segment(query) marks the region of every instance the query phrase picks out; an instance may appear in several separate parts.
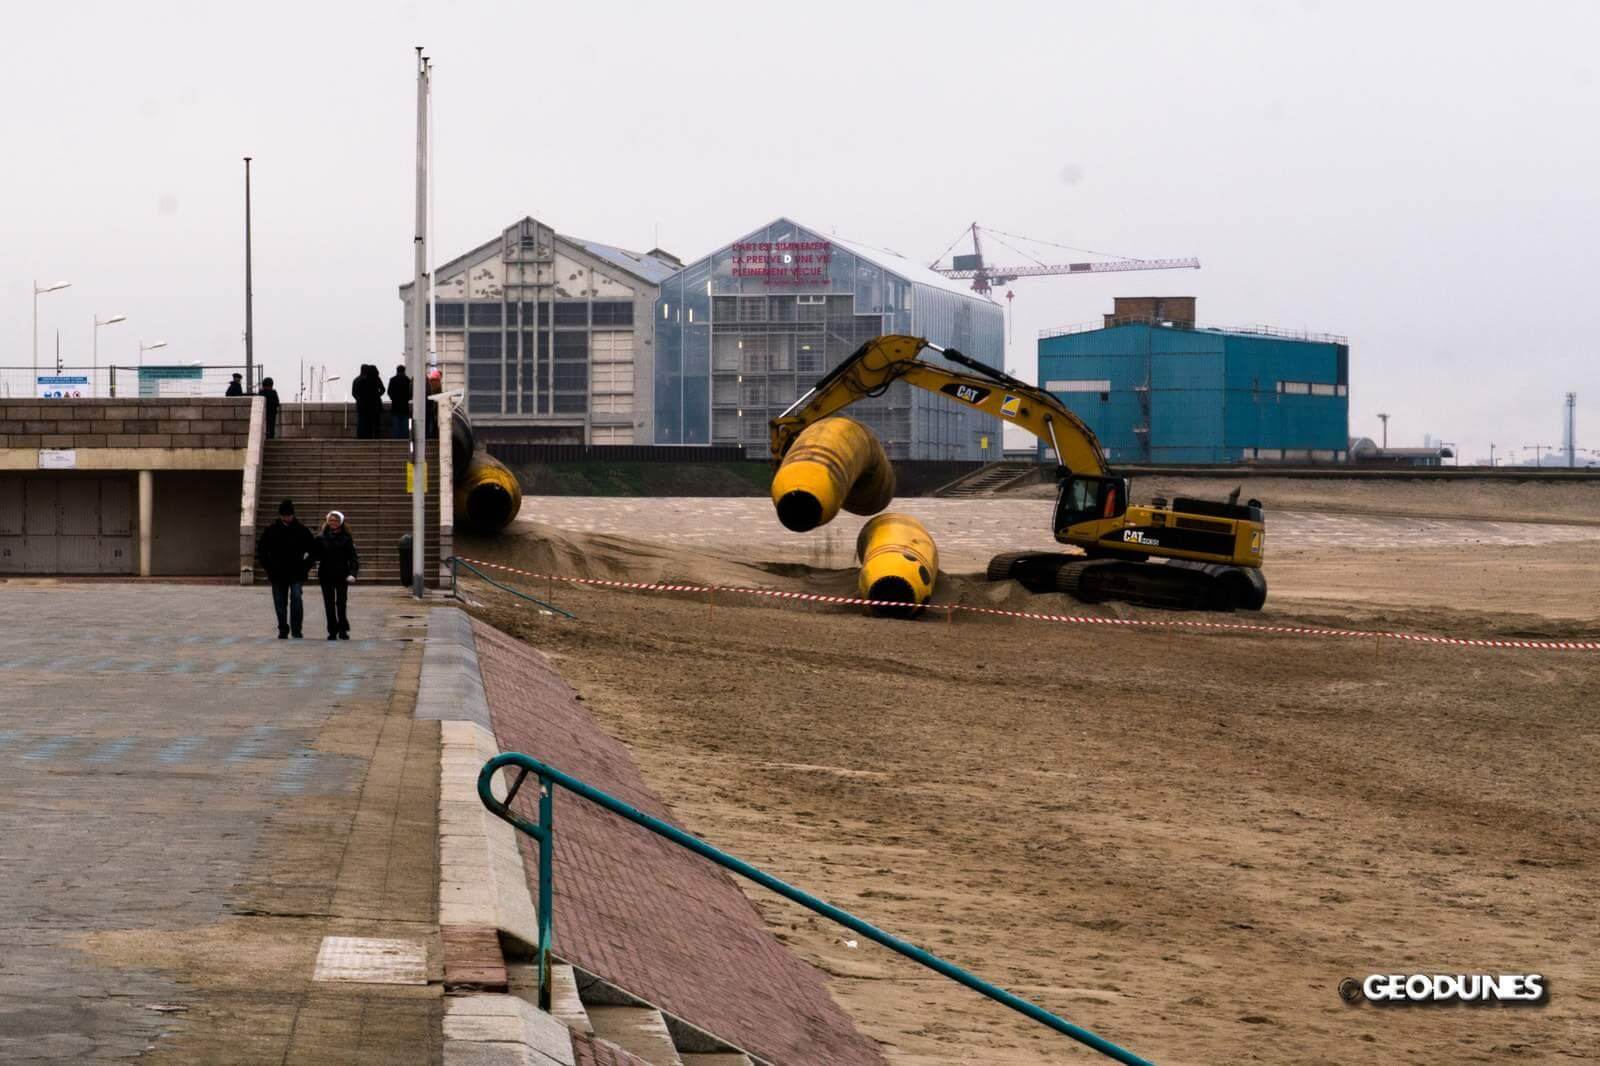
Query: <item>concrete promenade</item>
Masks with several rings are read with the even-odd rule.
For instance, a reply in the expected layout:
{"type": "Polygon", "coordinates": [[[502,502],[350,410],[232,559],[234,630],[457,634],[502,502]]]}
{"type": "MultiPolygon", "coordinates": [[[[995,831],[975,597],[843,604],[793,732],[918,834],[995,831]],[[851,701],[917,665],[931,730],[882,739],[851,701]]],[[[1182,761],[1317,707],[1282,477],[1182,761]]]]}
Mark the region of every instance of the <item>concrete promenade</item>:
{"type": "Polygon", "coordinates": [[[0,1062],[95,1061],[438,1063],[442,1007],[436,899],[439,724],[412,717],[426,619],[398,590],[358,586],[351,597],[352,641],[325,642],[317,591],[307,588],[307,640],[278,641],[267,590],[230,587],[0,581],[0,1062]],[[419,954],[422,984],[314,980],[326,936],[393,939],[419,954]]]}

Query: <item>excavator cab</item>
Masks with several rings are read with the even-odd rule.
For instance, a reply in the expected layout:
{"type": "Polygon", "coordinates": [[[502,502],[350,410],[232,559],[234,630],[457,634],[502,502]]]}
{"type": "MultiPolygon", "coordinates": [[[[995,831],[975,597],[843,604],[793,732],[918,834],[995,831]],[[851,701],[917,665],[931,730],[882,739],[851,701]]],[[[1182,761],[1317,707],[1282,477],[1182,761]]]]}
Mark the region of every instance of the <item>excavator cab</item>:
{"type": "Polygon", "coordinates": [[[1058,535],[1063,534],[1072,527],[1085,522],[1118,518],[1126,511],[1129,499],[1129,479],[1124,477],[1067,474],[1060,482],[1054,520],[1054,529],[1058,535]]]}

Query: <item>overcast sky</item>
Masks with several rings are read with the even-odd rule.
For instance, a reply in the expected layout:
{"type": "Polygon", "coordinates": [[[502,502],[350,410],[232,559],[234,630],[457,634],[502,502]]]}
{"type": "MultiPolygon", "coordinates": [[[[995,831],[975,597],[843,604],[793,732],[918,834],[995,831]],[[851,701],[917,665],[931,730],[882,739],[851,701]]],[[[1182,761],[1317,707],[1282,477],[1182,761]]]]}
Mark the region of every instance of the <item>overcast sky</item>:
{"type": "Polygon", "coordinates": [[[254,155],[256,356],[290,391],[301,359],[348,373],[362,361],[393,365],[402,347],[398,285],[411,276],[415,44],[435,60],[436,239],[441,263],[531,213],[565,232],[645,250],[656,241],[688,261],[781,214],[821,230],[931,261],[968,223],[1133,257],[1199,256],[1203,270],[1018,281],[1010,364],[1032,379],[1039,330],[1096,319],[1117,295],[1197,295],[1202,322],[1306,328],[1351,338],[1351,433],[1378,436],[1377,410],[1391,412],[1390,443],[1419,445],[1424,432],[1465,445],[1466,459],[1559,441],[1562,394],[1579,392],[1579,443],[1600,448],[1600,304],[1594,295],[1600,234],[1600,6],[1592,3],[880,3],[453,3],[23,4],[8,9],[0,243],[0,336],[9,366],[29,364],[30,281],[71,280],[73,288],[41,298],[41,350],[60,328],[67,361],[88,360],[93,314],[130,316],[101,332],[102,358],[135,359],[139,341],[165,340],[174,359],[242,363],[242,155],[254,155]]]}

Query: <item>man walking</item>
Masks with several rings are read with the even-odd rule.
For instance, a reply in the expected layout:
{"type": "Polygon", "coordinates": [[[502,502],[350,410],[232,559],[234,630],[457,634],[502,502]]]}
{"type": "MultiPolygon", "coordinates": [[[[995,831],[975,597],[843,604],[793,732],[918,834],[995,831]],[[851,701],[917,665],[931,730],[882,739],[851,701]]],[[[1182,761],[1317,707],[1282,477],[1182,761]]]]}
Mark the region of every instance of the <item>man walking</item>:
{"type": "Polygon", "coordinates": [[[270,581],[279,639],[302,638],[303,610],[302,588],[310,569],[316,545],[313,533],[295,518],[293,501],[283,500],[278,509],[279,519],[266,527],[259,538],[256,555],[258,564],[266,573],[270,581]]]}
{"type": "Polygon", "coordinates": [[[411,379],[407,376],[405,364],[397,366],[396,374],[388,381],[388,392],[391,402],[392,436],[397,439],[407,439],[410,435],[409,420],[413,394],[411,379]]]}

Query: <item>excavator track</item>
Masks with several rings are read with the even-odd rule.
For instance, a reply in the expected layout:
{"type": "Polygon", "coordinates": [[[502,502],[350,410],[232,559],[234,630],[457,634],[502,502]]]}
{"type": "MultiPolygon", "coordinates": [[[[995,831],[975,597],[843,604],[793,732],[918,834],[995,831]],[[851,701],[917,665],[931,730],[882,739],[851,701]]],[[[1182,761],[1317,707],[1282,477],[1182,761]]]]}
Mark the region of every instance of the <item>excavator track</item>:
{"type": "Polygon", "coordinates": [[[1259,569],[1173,560],[1162,563],[1113,559],[1091,559],[1058,553],[1007,553],[993,558],[988,569],[992,580],[1014,579],[1033,592],[1061,592],[1087,603],[1115,600],[1141,606],[1173,610],[1259,610],[1266,600],[1266,582],[1259,569]]]}

